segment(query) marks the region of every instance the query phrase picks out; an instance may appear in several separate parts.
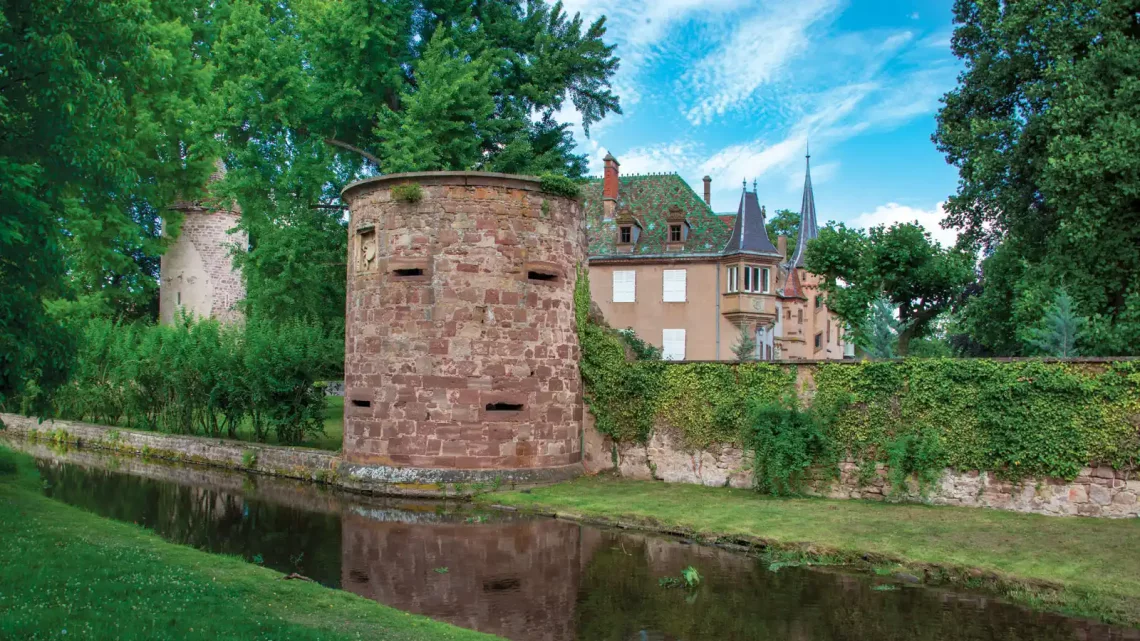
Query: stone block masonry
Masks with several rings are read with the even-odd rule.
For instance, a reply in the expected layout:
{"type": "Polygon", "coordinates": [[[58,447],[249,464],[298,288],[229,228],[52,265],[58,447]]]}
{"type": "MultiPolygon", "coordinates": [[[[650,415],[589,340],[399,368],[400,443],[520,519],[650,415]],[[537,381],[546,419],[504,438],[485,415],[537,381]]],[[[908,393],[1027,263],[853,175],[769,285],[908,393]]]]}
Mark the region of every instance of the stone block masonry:
{"type": "Polygon", "coordinates": [[[243,316],[237,306],[245,297],[245,288],[241,273],[234,268],[231,253],[235,245],[244,248],[248,238],[244,232],[229,233],[240,223],[240,212],[224,210],[215,211],[185,204],[177,207],[185,213],[179,237],[161,258],[159,311],[160,322],[168,324],[173,322],[181,309],[199,318],[214,318],[224,322],[240,321],[243,316]]]}
{"type": "MultiPolygon", "coordinates": [[[[1019,482],[1004,481],[987,472],[946,470],[924,497],[911,485],[894,494],[887,479],[889,470],[879,463],[870,479],[862,479],[855,461],[841,461],[838,478],[813,481],[805,491],[810,495],[841,499],[928,501],[932,504],[990,508],[1038,514],[1120,518],[1140,516],[1140,479],[1111,468],[1085,468],[1072,482],[1061,479],[1025,479],[1019,482]]],[[[626,478],[742,488],[753,487],[749,453],[731,444],[720,444],[705,450],[691,450],[685,447],[683,437],[666,427],[656,430],[646,444],[626,443],[617,445],[617,470],[626,478]]],[[[597,462],[589,468],[594,472],[610,467],[610,441],[598,435],[586,438],[596,451],[587,453],[587,459],[597,462]]]]}
{"type": "Polygon", "coordinates": [[[344,454],[353,464],[461,470],[549,469],[570,466],[580,469],[583,406],[578,368],[579,354],[573,306],[575,268],[585,260],[585,225],[577,200],[541,191],[538,178],[474,172],[437,172],[389,175],[352,184],[342,192],[351,213],[347,292],[344,454]]]}
{"type": "Polygon", "coordinates": [[[580,466],[513,470],[455,470],[356,464],[347,462],[337,453],[305,448],[270,445],[196,436],[186,436],[117,428],[74,421],[48,420],[41,422],[36,418],[0,413],[0,443],[23,439],[86,449],[105,450],[117,454],[221,468],[321,483],[356,493],[393,496],[430,497],[470,495],[497,487],[514,488],[553,483],[570,479],[581,472],[580,466]]]}

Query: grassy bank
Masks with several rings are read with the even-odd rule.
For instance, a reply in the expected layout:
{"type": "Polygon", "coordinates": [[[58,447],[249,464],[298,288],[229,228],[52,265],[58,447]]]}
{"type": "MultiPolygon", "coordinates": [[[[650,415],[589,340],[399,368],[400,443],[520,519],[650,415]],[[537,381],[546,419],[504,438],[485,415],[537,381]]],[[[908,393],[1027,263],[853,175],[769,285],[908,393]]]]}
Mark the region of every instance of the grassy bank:
{"type": "Polygon", "coordinates": [[[816,499],[771,499],[751,491],[594,477],[530,491],[487,495],[484,501],[584,518],[636,523],[650,528],[686,531],[703,538],[726,537],[767,544],[784,554],[822,560],[853,562],[881,571],[900,571],[974,587],[986,587],[1030,606],[1140,627],[1140,521],[1050,517],[979,509],[816,499]]]}
{"type": "Polygon", "coordinates": [[[168,543],[140,527],[108,520],[43,497],[38,490],[40,481],[30,458],[0,448],[0,639],[115,639],[119,640],[186,639],[264,639],[323,640],[376,639],[388,641],[496,639],[484,635],[395,610],[351,594],[300,581],[282,581],[280,573],[238,560],[168,543]]]}

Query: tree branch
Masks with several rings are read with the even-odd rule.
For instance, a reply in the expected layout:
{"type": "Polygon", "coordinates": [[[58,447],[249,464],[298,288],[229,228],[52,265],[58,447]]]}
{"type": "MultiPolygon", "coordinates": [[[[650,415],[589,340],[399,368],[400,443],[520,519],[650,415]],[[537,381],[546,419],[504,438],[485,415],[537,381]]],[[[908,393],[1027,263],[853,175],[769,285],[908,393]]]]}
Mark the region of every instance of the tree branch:
{"type": "Polygon", "coordinates": [[[379,169],[381,165],[379,158],[362,149],[340,140],[329,137],[324,137],[324,142],[331,145],[360,154],[362,156],[371,162],[379,169]]]}

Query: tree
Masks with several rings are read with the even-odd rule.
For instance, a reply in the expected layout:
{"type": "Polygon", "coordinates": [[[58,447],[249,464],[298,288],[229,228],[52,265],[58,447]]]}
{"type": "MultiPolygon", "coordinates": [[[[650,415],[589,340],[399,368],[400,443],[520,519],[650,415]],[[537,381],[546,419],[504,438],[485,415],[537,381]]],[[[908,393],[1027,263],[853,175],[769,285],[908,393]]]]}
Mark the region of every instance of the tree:
{"type": "Polygon", "coordinates": [[[1040,353],[1045,355],[1062,358],[1069,358],[1079,356],[1078,342],[1082,339],[1087,320],[1076,313],[1074,301],[1063,287],[1057,294],[1054,301],[1040,321],[1025,332],[1025,342],[1040,353]]]}
{"type": "Polygon", "coordinates": [[[827,306],[850,327],[862,326],[876,298],[883,297],[898,309],[900,327],[897,352],[901,356],[907,356],[910,339],[928,335],[936,317],[956,302],[974,277],[969,255],[957,250],[941,248],[918,223],[901,223],[871,228],[868,232],[848,228],[841,223],[825,226],[807,248],[806,270],[822,277],[821,287],[827,296],[827,306]]]}
{"type": "Polygon", "coordinates": [[[894,358],[898,355],[896,351],[900,333],[899,323],[895,316],[895,309],[885,297],[879,297],[872,302],[869,312],[854,333],[855,342],[860,347],[872,358],[887,359],[894,358]]]}
{"type": "Polygon", "coordinates": [[[787,255],[789,259],[794,256],[798,241],[799,226],[801,218],[799,213],[785,209],[776,210],[766,224],[766,231],[771,239],[781,235],[787,237],[787,255]]]}
{"type": "Polygon", "coordinates": [[[175,195],[203,182],[209,165],[193,152],[188,133],[196,120],[195,101],[206,89],[206,69],[193,53],[197,36],[188,25],[197,15],[208,15],[208,2],[150,3],[133,0],[76,0],[69,2],[6,2],[0,10],[0,143],[0,301],[0,403],[34,377],[45,392],[64,379],[75,343],[62,318],[48,313],[49,300],[87,298],[87,307],[105,312],[143,309],[154,284],[145,277],[158,246],[155,217],[175,195]]]}
{"type": "Polygon", "coordinates": [[[736,342],[731,348],[736,357],[738,362],[757,361],[757,343],[750,334],[742,328],[736,342]]]}
{"type": "Polygon", "coordinates": [[[211,51],[217,71],[212,109],[218,149],[229,170],[217,193],[242,205],[243,225],[254,240],[249,257],[239,258],[248,284],[250,314],[275,316],[282,313],[318,316],[343,309],[344,212],[337,208],[340,189],[353,180],[378,173],[430,170],[480,170],[579,177],[586,172],[585,158],[576,154],[569,125],[556,119],[563,107],[572,105],[581,115],[585,129],[620,107],[609,85],[618,63],[611,45],[604,44],[605,19],[586,25],[578,16],[568,17],[559,3],[473,0],[375,2],[371,0],[235,0],[211,51]],[[272,232],[287,224],[317,235],[304,243],[325,258],[341,251],[339,267],[277,242],[290,243],[295,234],[272,232]],[[286,305],[269,304],[282,291],[321,290],[324,297],[286,305]],[[327,283],[341,281],[338,290],[327,283]]]}
{"type": "Polygon", "coordinates": [[[1140,343],[1140,164],[1140,14],[1132,0],[1077,0],[1061,3],[1032,0],[1003,4],[992,0],[956,0],[953,52],[966,63],[957,87],[946,95],[933,140],[960,172],[959,190],[947,202],[947,223],[961,229],[960,244],[994,252],[984,268],[984,297],[1002,303],[998,313],[990,313],[990,305],[978,305],[969,325],[977,340],[997,353],[1019,353],[1023,344],[1014,338],[1038,317],[1060,281],[1068,285],[1077,306],[1089,313],[1090,349],[1099,354],[1134,353],[1140,343]]]}

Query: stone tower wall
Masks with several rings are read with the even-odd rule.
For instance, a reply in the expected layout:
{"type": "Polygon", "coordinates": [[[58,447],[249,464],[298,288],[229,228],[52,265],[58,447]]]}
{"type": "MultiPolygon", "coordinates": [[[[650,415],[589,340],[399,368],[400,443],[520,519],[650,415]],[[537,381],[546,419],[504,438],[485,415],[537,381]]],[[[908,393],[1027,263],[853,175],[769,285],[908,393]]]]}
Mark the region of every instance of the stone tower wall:
{"type": "Polygon", "coordinates": [[[168,324],[175,320],[180,306],[200,318],[215,318],[224,322],[241,321],[242,315],[236,304],[245,298],[245,288],[240,271],[234,268],[230,253],[234,244],[244,248],[248,241],[245,233],[227,233],[240,222],[240,212],[227,210],[213,211],[196,206],[178,206],[185,214],[179,237],[161,258],[159,315],[160,322],[168,324]]]}
{"type": "Polygon", "coordinates": [[[467,171],[393,175],[352,184],[342,193],[350,209],[346,336],[344,457],[353,463],[455,469],[529,469],[579,464],[582,409],[573,303],[575,269],[585,258],[585,226],[577,200],[541,192],[538,179],[467,171]],[[419,185],[423,199],[413,203],[392,198],[395,185],[419,185]]]}

